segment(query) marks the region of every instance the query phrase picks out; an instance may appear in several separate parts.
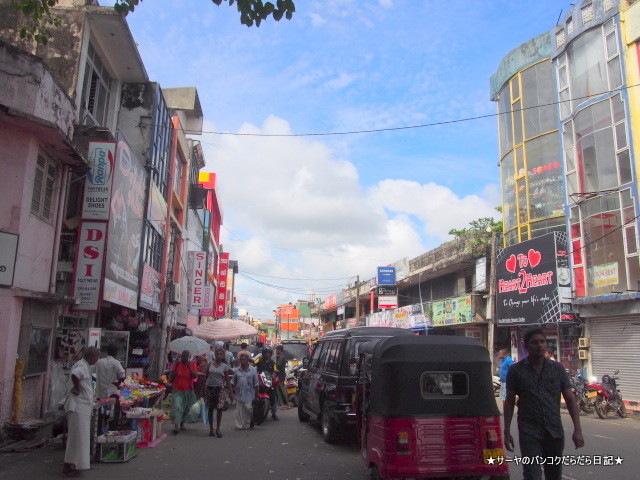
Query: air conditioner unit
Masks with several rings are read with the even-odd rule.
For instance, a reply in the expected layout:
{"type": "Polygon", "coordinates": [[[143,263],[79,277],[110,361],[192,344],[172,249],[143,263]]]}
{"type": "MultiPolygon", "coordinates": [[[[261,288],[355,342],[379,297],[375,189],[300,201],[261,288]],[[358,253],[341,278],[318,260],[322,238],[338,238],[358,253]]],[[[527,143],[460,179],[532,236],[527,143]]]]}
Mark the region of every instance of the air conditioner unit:
{"type": "Polygon", "coordinates": [[[589,351],[585,350],[578,350],[578,358],[581,360],[588,360],[589,356],[589,351]]]}
{"type": "Polygon", "coordinates": [[[589,348],[590,346],[590,338],[588,337],[582,337],[578,339],[578,342],[579,348],[589,348]]]}
{"type": "Polygon", "coordinates": [[[181,302],[181,295],[180,284],[176,283],[173,283],[169,289],[169,304],[174,305],[180,304],[181,302]]]}

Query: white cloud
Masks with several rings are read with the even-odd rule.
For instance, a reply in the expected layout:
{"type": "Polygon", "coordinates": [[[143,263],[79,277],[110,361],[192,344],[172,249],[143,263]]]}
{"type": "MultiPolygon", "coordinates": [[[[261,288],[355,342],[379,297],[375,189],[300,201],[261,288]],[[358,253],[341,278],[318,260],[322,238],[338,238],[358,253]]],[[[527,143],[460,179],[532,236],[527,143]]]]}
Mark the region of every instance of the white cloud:
{"type": "MultiPolygon", "coordinates": [[[[286,278],[344,278],[326,282],[310,282],[239,278],[238,301],[251,310],[268,312],[278,302],[307,298],[311,290],[322,297],[340,290],[349,281],[345,277],[360,275],[362,279],[372,277],[376,267],[407,257],[412,258],[447,240],[449,228],[463,226],[473,219],[494,214],[493,205],[484,195],[459,196],[447,187],[433,183],[421,184],[415,181],[384,179],[368,189],[362,188],[356,167],[318,139],[302,137],[215,136],[206,133],[203,139],[207,164],[205,170],[219,174],[220,199],[225,213],[222,244],[240,263],[240,271],[286,278]],[[286,292],[259,283],[259,281],[294,289],[286,292]]],[[[270,115],[260,127],[245,123],[237,133],[270,134],[291,134],[289,123],[280,118],[270,115]]],[[[493,197],[496,191],[486,187],[486,197],[493,197]]],[[[204,131],[215,131],[214,125],[205,125],[204,131]]],[[[348,144],[339,152],[348,152],[348,144]]]]}

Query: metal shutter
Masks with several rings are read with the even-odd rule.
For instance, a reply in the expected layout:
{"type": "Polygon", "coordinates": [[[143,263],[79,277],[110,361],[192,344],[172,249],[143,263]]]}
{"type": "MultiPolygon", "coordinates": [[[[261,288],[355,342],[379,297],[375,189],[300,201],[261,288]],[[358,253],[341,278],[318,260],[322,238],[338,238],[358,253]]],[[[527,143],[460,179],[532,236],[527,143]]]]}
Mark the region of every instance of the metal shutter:
{"type": "Polygon", "coordinates": [[[592,375],[597,375],[599,382],[604,374],[612,375],[616,369],[620,371],[618,385],[624,400],[640,401],[640,325],[632,325],[632,323],[640,324],[640,317],[615,317],[604,319],[590,319],[590,350],[592,370],[592,375]]]}

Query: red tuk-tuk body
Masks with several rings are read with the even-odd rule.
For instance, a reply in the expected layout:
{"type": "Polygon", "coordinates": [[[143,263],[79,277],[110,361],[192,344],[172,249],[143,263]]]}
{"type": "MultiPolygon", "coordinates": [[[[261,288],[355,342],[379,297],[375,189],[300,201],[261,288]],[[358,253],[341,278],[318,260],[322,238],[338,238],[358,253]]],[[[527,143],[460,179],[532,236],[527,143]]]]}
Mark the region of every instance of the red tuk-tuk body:
{"type": "Polygon", "coordinates": [[[416,336],[412,337],[394,337],[369,343],[360,348],[359,374],[355,406],[361,453],[365,462],[372,470],[374,479],[413,478],[448,478],[509,479],[508,465],[504,460],[503,442],[500,416],[494,396],[488,351],[473,339],[438,336],[416,336]]]}

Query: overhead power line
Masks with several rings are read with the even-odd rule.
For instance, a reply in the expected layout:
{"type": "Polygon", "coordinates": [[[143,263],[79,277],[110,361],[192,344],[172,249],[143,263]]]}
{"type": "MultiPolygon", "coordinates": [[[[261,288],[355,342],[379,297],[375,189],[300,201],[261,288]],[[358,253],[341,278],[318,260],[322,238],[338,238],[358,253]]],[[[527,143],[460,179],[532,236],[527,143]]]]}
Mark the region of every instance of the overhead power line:
{"type": "MultiPolygon", "coordinates": [[[[640,86],[640,84],[633,84],[635,85],[624,86],[594,94],[582,96],[560,101],[555,101],[544,104],[501,112],[440,121],[421,124],[373,129],[350,130],[338,132],[316,132],[279,134],[257,133],[222,132],[218,131],[202,131],[202,133],[218,135],[245,137],[301,137],[324,136],[338,136],[399,131],[432,127],[466,122],[495,117],[506,114],[557,105],[564,102],[590,99],[640,86]]],[[[158,126],[154,124],[143,122],[138,122],[139,125],[150,126],[158,126]]],[[[189,134],[180,126],[181,130],[186,134],[189,134]]],[[[133,121],[138,121],[130,117],[133,121]]]]}

